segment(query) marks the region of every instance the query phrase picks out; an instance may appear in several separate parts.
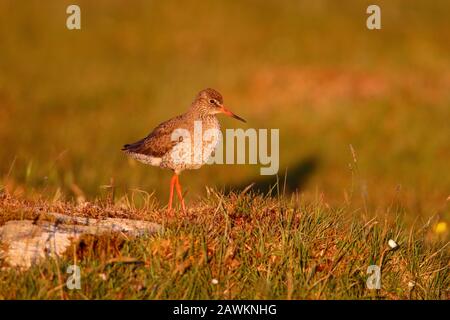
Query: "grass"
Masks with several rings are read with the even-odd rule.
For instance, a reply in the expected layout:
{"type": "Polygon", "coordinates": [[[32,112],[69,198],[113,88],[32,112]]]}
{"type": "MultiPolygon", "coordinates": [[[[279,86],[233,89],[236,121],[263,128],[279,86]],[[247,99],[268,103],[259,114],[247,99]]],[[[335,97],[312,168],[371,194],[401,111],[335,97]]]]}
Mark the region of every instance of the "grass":
{"type": "MultiPolygon", "coordinates": [[[[72,1],[60,0],[18,2],[9,0],[0,1],[0,193],[0,224],[12,219],[44,218],[47,210],[93,216],[118,216],[160,222],[167,228],[163,235],[131,241],[120,239],[85,239],[86,244],[60,260],[47,262],[26,272],[1,270],[0,298],[355,298],[366,299],[387,298],[448,299],[448,232],[435,232],[450,223],[448,158],[450,129],[450,38],[449,1],[443,0],[428,2],[413,0],[407,3],[378,0],[382,13],[382,31],[368,31],[365,25],[367,3],[363,1],[310,1],[242,0],[239,4],[228,1],[135,1],[126,5],[118,1],[80,1],[83,29],[71,32],[65,28],[66,8],[72,1]],[[246,128],[280,128],[280,176],[287,172],[289,191],[281,187],[269,196],[252,189],[241,195],[247,185],[260,179],[258,165],[215,165],[182,174],[181,179],[190,208],[188,215],[169,220],[161,204],[166,202],[170,173],[133,162],[120,152],[121,146],[142,137],[159,123],[186,110],[196,93],[207,86],[219,89],[229,107],[248,121],[246,128]],[[82,290],[72,292],[64,288],[65,268],[75,257],[82,267],[82,290]],[[372,291],[365,288],[367,266],[383,262],[383,289],[372,291]],[[401,245],[397,251],[386,250],[390,237],[401,245]],[[121,257],[136,259],[137,263],[120,262],[121,257]],[[408,282],[416,283],[411,291],[408,282]]],[[[224,117],[221,121],[224,129],[242,125],[224,117]]]]}
{"type": "MultiPolygon", "coordinates": [[[[83,22],[81,31],[68,31],[65,27],[65,10],[70,1],[30,1],[26,3],[3,1],[0,5],[0,86],[0,182],[12,192],[32,194],[34,190],[52,195],[59,188],[62,194],[75,198],[81,194],[92,199],[104,192],[100,186],[109,184],[113,177],[118,195],[124,195],[132,189],[151,190],[160,198],[167,197],[167,187],[160,181],[169,179],[169,174],[129,161],[120,151],[121,146],[144,136],[159,123],[185,110],[200,89],[211,86],[222,92],[229,107],[248,121],[248,128],[280,128],[280,175],[311,157],[316,164],[299,183],[306,193],[317,188],[326,194],[330,202],[339,204],[349,180],[347,166],[351,158],[348,147],[351,143],[357,152],[372,206],[385,206],[401,184],[405,203],[416,214],[427,218],[449,194],[450,177],[441,174],[447,170],[449,153],[448,142],[450,51],[448,32],[448,1],[409,1],[407,6],[393,1],[381,1],[383,25],[382,31],[368,31],[365,26],[367,4],[360,1],[347,1],[338,5],[331,0],[316,4],[305,1],[264,1],[245,0],[237,4],[221,1],[206,3],[151,2],[139,1],[126,6],[116,1],[80,1],[83,22]]],[[[192,195],[203,192],[205,179],[219,188],[254,179],[259,173],[259,166],[224,166],[205,166],[202,170],[182,174],[192,195]]],[[[223,127],[242,126],[232,119],[221,118],[223,127]]]]}
{"type": "Polygon", "coordinates": [[[4,269],[0,275],[0,298],[5,299],[449,299],[450,276],[448,243],[443,235],[433,231],[437,220],[418,221],[410,228],[403,224],[403,214],[399,209],[370,217],[347,206],[332,208],[319,196],[311,203],[298,195],[273,197],[248,192],[227,194],[208,188],[208,195],[190,206],[187,214],[177,213],[176,217],[167,216],[165,209],[157,206],[151,196],[147,196],[145,205],[137,209],[129,199],[123,197],[114,204],[105,200],[79,205],[71,203],[17,199],[5,193],[1,197],[1,216],[9,219],[26,218],[45,219],[45,212],[54,211],[93,217],[132,217],[161,223],[166,230],[161,234],[132,240],[116,236],[107,236],[96,238],[85,237],[67,251],[63,258],[51,259],[28,270],[4,269]],[[67,267],[75,263],[81,268],[81,290],[68,290],[65,284],[69,276],[66,272],[67,267]],[[366,286],[369,265],[381,265],[382,287],[378,290],[369,290],[366,286]],[[400,246],[394,251],[387,245],[391,238],[400,246]]]}

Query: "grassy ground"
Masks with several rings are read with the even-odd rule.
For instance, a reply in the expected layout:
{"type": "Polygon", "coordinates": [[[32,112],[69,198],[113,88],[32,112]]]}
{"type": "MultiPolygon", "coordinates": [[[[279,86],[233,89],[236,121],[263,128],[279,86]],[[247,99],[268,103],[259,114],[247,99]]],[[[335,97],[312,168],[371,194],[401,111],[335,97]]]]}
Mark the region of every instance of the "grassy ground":
{"type": "MultiPolygon", "coordinates": [[[[66,265],[73,262],[73,254],[23,272],[1,271],[0,297],[67,298],[168,298],[254,298],[448,298],[448,246],[448,232],[436,233],[436,227],[450,224],[450,176],[448,172],[450,125],[450,26],[448,1],[378,1],[382,11],[382,31],[369,31],[365,26],[367,1],[267,1],[134,1],[126,5],[120,1],[78,1],[82,14],[82,30],[69,32],[65,26],[67,0],[27,1],[0,0],[0,188],[2,196],[0,223],[12,218],[36,217],[38,208],[89,215],[133,217],[164,223],[166,234],[134,241],[101,242],[96,250],[80,253],[84,289],[72,292],[62,288],[66,265]],[[216,88],[224,95],[226,104],[249,122],[243,128],[280,128],[280,178],[287,172],[286,190],[266,198],[254,193],[257,186],[274,184],[276,177],[261,181],[258,165],[215,165],[182,174],[181,179],[190,208],[189,215],[169,220],[162,208],[167,199],[170,172],[133,162],[120,152],[121,146],[146,135],[156,124],[186,110],[196,93],[206,87],[216,88]],[[383,262],[383,289],[377,292],[364,289],[367,265],[383,262]],[[111,258],[124,256],[142,263],[107,263],[111,258]],[[389,237],[401,244],[397,251],[385,251],[389,237]],[[238,194],[253,181],[258,184],[244,195],[238,194]],[[86,200],[99,206],[80,207],[86,200]],[[416,286],[409,292],[408,281],[415,281],[416,286]],[[234,196],[221,191],[235,189],[234,196]]],[[[220,119],[224,128],[242,126],[231,119],[220,119]]]]}
{"type": "Polygon", "coordinates": [[[107,201],[79,205],[47,201],[24,201],[5,194],[1,196],[0,211],[5,220],[16,218],[45,218],[45,212],[54,211],[93,217],[131,217],[159,222],[164,226],[166,232],[154,236],[132,240],[116,237],[85,238],[68,250],[63,259],[51,260],[23,272],[13,269],[2,270],[0,277],[0,298],[7,299],[249,299],[450,299],[449,249],[444,234],[436,231],[436,219],[418,221],[411,227],[406,227],[403,222],[404,211],[395,206],[389,211],[370,218],[348,205],[332,208],[318,195],[314,202],[304,201],[300,195],[272,197],[254,194],[250,192],[226,195],[208,188],[208,196],[192,205],[187,214],[177,213],[177,217],[168,217],[164,209],[157,207],[151,196],[146,197],[146,205],[138,209],[134,207],[130,199],[123,198],[115,204],[107,201]],[[66,266],[76,263],[81,269],[81,290],[68,290],[65,284],[67,280],[66,266]],[[381,290],[369,290],[366,286],[368,265],[381,265],[381,290]],[[390,238],[400,246],[394,250],[387,245],[390,238]]]}
{"type": "MultiPolygon", "coordinates": [[[[94,198],[103,192],[101,187],[114,179],[118,194],[127,194],[132,188],[155,192],[161,199],[167,197],[169,173],[131,162],[119,151],[122,145],[142,137],[160,122],[185,110],[200,88],[214,87],[224,94],[226,104],[249,122],[244,128],[280,128],[280,174],[298,167],[303,168],[304,175],[296,177],[302,192],[314,194],[316,188],[324,192],[330,202],[340,203],[351,178],[347,165],[351,160],[350,143],[356,149],[369,200],[374,207],[388,205],[399,184],[406,204],[418,215],[430,216],[449,194],[450,178],[446,173],[448,166],[450,128],[447,121],[450,117],[450,51],[448,1],[409,1],[407,6],[401,2],[382,1],[382,31],[369,31],[365,26],[367,2],[347,1],[337,4],[333,1],[310,2],[306,1],[265,1],[245,0],[235,4],[225,1],[180,3],[176,1],[153,2],[136,1],[126,6],[118,1],[80,1],[83,22],[81,31],[68,31],[65,27],[65,10],[70,1],[1,1],[0,9],[0,180],[11,192],[32,194],[33,189],[53,195],[58,189],[68,197],[84,196],[94,198]]],[[[204,191],[204,180],[219,187],[239,184],[255,178],[259,173],[259,166],[206,166],[200,170],[183,174],[182,180],[190,190],[188,197],[204,191]]],[[[235,127],[243,125],[231,119],[221,118],[224,127],[235,127]]]]}

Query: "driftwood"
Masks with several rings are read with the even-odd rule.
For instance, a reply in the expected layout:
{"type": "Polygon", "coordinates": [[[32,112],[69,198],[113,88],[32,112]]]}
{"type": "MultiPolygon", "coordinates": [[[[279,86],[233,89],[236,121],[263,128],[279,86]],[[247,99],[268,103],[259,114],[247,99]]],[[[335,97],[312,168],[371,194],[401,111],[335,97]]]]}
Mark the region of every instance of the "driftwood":
{"type": "Polygon", "coordinates": [[[8,221],[2,226],[0,226],[0,258],[6,261],[9,266],[16,267],[28,268],[32,265],[40,262],[47,258],[62,255],[72,242],[77,240],[83,235],[98,235],[112,233],[119,233],[129,237],[139,237],[145,235],[157,233],[162,231],[162,227],[158,224],[145,221],[115,218],[96,219],[81,217],[70,216],[56,213],[48,213],[54,218],[54,222],[45,221],[19,220],[8,221]]]}

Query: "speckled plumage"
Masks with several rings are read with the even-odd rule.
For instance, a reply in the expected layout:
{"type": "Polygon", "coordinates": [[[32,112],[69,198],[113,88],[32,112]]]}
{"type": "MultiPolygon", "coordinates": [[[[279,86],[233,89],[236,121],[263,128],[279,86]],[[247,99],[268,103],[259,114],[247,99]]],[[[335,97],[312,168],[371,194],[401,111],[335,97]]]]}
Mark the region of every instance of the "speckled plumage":
{"type": "Polygon", "coordinates": [[[134,143],[125,145],[122,150],[135,159],[146,164],[172,169],[177,174],[186,169],[198,169],[207,161],[219,141],[220,127],[216,114],[222,112],[219,110],[223,103],[223,99],[220,93],[212,89],[205,89],[199,93],[187,112],[166,121],[157,126],[148,136],[134,143]],[[202,139],[201,150],[196,151],[206,155],[199,159],[194,157],[194,150],[201,145],[194,143],[194,128],[195,122],[200,123],[204,133],[207,130],[214,130],[208,142],[202,139]],[[174,141],[172,135],[176,129],[182,129],[187,130],[192,138],[190,140],[182,137],[174,141]]]}

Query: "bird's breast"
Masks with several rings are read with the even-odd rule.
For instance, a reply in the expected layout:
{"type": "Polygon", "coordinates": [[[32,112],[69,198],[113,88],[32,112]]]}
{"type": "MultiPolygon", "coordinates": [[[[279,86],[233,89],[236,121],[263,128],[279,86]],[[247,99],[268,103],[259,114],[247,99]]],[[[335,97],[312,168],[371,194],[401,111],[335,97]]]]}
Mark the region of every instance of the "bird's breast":
{"type": "Polygon", "coordinates": [[[211,119],[201,121],[197,120],[197,123],[193,125],[183,137],[179,139],[177,143],[168,154],[164,157],[162,165],[170,168],[174,170],[195,169],[200,168],[203,164],[207,163],[221,139],[222,138],[219,121],[215,117],[211,119]]]}

